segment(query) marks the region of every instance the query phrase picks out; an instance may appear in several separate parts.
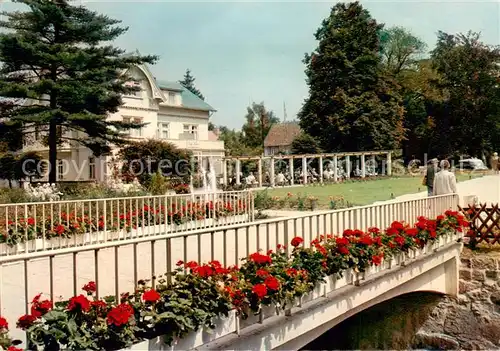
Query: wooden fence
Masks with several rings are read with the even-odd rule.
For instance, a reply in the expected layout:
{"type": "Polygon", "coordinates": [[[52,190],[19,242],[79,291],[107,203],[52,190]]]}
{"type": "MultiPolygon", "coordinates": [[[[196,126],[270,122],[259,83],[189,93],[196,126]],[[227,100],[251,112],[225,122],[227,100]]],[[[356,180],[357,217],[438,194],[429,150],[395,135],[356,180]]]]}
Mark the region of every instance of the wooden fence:
{"type": "Polygon", "coordinates": [[[468,207],[459,207],[460,210],[465,216],[470,223],[469,238],[470,236],[469,246],[474,247],[480,243],[486,243],[492,245],[498,243],[500,244],[500,211],[499,204],[493,204],[489,205],[485,204],[480,204],[478,205],[468,205],[468,207]]]}

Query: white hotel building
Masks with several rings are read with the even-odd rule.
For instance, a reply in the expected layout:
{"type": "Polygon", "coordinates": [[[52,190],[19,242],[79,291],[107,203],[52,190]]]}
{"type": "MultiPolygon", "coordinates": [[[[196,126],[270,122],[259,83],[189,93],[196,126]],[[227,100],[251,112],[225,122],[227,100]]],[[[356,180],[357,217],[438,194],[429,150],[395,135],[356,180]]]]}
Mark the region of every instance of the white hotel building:
{"type": "MultiPolygon", "coordinates": [[[[221,160],[224,155],[224,143],[220,141],[215,133],[208,130],[208,124],[211,114],[216,111],[211,106],[176,82],[170,82],[158,80],[154,77],[146,64],[135,66],[129,70],[128,74],[139,82],[133,84],[140,85],[141,90],[122,97],[124,102],[117,113],[109,115],[110,120],[119,120],[136,122],[140,124],[147,123],[143,128],[131,130],[125,134],[132,140],[151,139],[159,139],[167,141],[175,145],[179,148],[191,150],[194,156],[199,158],[206,166],[208,161],[213,159],[215,171],[220,174],[221,160]]],[[[113,156],[94,157],[89,149],[83,146],[71,142],[61,145],[58,149],[58,168],[59,180],[68,181],[75,181],[104,180],[111,175],[113,156]]],[[[44,158],[48,156],[48,148],[41,144],[43,133],[34,133],[26,139],[23,151],[38,151],[44,158]]],[[[119,150],[113,150],[114,154],[119,150]]]]}

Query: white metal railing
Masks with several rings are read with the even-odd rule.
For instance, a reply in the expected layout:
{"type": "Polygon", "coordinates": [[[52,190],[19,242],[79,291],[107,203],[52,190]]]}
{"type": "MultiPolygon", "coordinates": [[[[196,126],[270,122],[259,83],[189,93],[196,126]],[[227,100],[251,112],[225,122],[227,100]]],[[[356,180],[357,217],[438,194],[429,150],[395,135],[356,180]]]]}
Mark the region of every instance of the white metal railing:
{"type": "MultiPolygon", "coordinates": [[[[152,285],[162,277],[170,282],[178,260],[203,262],[216,259],[226,266],[240,263],[240,259],[259,249],[265,250],[274,249],[280,244],[289,244],[291,239],[296,236],[303,237],[305,246],[309,246],[310,241],[322,234],[340,234],[346,229],[366,229],[373,226],[386,229],[395,219],[413,224],[419,216],[435,217],[448,209],[456,209],[459,202],[458,194],[441,196],[337,210],[321,211],[288,217],[221,226],[210,226],[206,228],[162,235],[158,232],[154,235],[138,236],[117,241],[110,241],[43,251],[39,251],[0,257],[0,312],[12,325],[19,316],[29,312],[29,303],[35,294],[42,293],[53,301],[64,299],[80,294],[82,286],[90,281],[97,282],[97,297],[110,296],[119,297],[120,293],[135,290],[139,279],[149,280],[152,285]]],[[[17,338],[24,339],[24,334],[19,330],[13,330],[12,335],[17,338]]]]}
{"type": "Polygon", "coordinates": [[[185,231],[247,222],[253,219],[253,197],[250,191],[234,191],[217,193],[130,197],[29,203],[0,204],[0,255],[11,255],[76,246],[83,246],[112,241],[169,234],[185,231]]]}

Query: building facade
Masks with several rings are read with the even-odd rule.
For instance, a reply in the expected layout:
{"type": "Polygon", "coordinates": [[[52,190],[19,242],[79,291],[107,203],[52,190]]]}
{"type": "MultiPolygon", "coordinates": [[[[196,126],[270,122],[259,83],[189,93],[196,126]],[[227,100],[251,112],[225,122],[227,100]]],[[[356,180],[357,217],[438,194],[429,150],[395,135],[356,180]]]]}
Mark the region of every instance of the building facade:
{"type": "MultiPolygon", "coordinates": [[[[155,139],[165,140],[182,149],[188,149],[198,158],[200,163],[207,168],[210,159],[217,173],[221,172],[221,160],[224,155],[224,143],[212,132],[208,130],[209,119],[215,109],[178,83],[156,80],[146,64],[132,67],[127,73],[137,81],[129,83],[139,86],[141,90],[122,97],[124,104],[120,107],[119,111],[109,116],[110,120],[129,122],[146,125],[139,129],[132,129],[124,133],[124,137],[134,140],[155,139]]],[[[58,150],[58,168],[59,180],[70,181],[87,181],[92,180],[103,181],[110,176],[115,160],[114,156],[94,157],[89,149],[75,143],[63,143],[58,150]]],[[[48,148],[42,145],[43,137],[43,133],[30,133],[30,137],[26,139],[23,151],[37,151],[44,157],[48,156],[48,148]]],[[[115,149],[113,155],[120,150],[115,149]]]]}
{"type": "Polygon", "coordinates": [[[285,122],[281,123],[272,125],[264,141],[264,156],[270,156],[278,154],[287,154],[291,153],[291,149],[292,143],[295,138],[301,134],[301,130],[297,122],[285,122]]]}

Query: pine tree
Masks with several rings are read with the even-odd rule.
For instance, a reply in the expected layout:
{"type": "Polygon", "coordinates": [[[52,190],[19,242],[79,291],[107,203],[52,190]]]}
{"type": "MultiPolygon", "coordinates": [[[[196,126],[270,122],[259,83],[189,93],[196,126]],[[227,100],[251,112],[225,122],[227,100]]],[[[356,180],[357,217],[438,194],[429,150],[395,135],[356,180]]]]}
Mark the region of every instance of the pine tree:
{"type": "Polygon", "coordinates": [[[112,145],[122,145],[126,142],[121,135],[120,131],[131,128],[139,128],[141,125],[108,120],[108,115],[117,111],[122,102],[121,96],[139,89],[125,83],[134,80],[125,74],[126,70],[135,64],[152,63],[157,59],[153,56],[125,55],[123,50],[104,43],[112,41],[125,32],[127,28],[117,26],[120,22],[80,6],[71,5],[68,0],[17,0],[28,7],[28,11],[4,12],[3,16],[8,20],[0,22],[0,27],[6,29],[0,36],[0,61],[4,63],[0,71],[0,95],[21,98],[29,97],[35,103],[17,108],[10,114],[10,119],[22,123],[25,136],[36,130],[47,134],[50,167],[49,182],[55,182],[57,178],[57,147],[63,142],[84,145],[93,151],[94,155],[99,156],[110,151],[112,145]]]}
{"type": "Polygon", "coordinates": [[[322,148],[326,151],[349,151],[379,149],[392,149],[398,147],[404,136],[404,130],[402,126],[403,108],[393,82],[384,76],[381,67],[381,59],[379,43],[379,34],[382,28],[358,2],[352,3],[339,3],[333,7],[329,17],[325,19],[314,36],[319,43],[317,49],[312,53],[305,56],[307,82],[309,86],[309,95],[298,115],[302,129],[310,135],[318,139],[322,148]]]}
{"type": "Polygon", "coordinates": [[[179,81],[180,84],[187,89],[200,98],[200,99],[205,100],[205,99],[201,92],[194,86],[195,79],[191,74],[191,73],[190,69],[187,69],[185,73],[184,77],[182,81],[179,81]]]}

